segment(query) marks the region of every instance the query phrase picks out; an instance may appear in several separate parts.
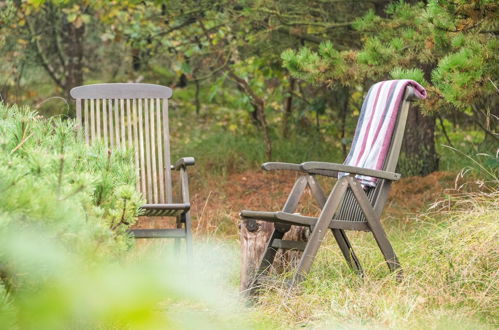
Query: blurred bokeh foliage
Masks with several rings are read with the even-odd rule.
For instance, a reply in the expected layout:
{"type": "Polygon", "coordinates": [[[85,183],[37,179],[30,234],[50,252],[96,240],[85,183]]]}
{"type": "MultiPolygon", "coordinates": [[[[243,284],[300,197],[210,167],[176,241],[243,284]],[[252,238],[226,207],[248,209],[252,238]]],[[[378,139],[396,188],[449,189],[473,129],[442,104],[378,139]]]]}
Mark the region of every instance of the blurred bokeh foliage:
{"type": "MultiPolygon", "coordinates": [[[[226,313],[228,305],[237,310],[237,299],[229,294],[219,295],[225,289],[218,283],[226,283],[227,270],[232,270],[235,260],[222,246],[208,247],[188,264],[180,262],[185,259],[152,250],[141,252],[130,250],[134,243],[125,230],[136,220],[141,199],[135,191],[135,174],[130,152],[123,150],[108,152],[102,145],[88,146],[81,141],[72,121],[56,117],[46,119],[27,108],[0,105],[0,328],[7,329],[130,328],[144,329],[193,328],[200,324],[215,328],[223,327],[236,314],[226,313]]],[[[244,327],[245,322],[239,319],[238,324],[244,327]]]]}

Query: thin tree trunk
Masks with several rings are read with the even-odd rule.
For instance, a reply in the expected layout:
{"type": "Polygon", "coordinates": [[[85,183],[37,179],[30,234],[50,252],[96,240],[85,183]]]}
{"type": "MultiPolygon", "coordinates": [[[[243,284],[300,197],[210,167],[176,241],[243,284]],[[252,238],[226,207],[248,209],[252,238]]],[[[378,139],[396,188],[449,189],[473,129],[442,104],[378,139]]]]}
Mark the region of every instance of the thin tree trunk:
{"type": "Polygon", "coordinates": [[[82,85],[83,83],[83,52],[84,54],[83,40],[85,28],[85,24],[82,24],[78,27],[71,23],[67,23],[65,29],[66,33],[65,40],[67,59],[64,87],[65,91],[68,95],[71,88],[82,85]]]}
{"type": "Polygon", "coordinates": [[[340,131],[340,139],[342,147],[342,154],[346,159],[347,153],[346,132],[346,122],[348,110],[348,103],[350,95],[350,91],[348,88],[344,88],[341,92],[342,93],[341,97],[343,102],[342,102],[341,106],[340,131]]]}
{"type": "Polygon", "coordinates": [[[264,104],[262,99],[262,102],[257,104],[257,117],[263,131],[263,135],[265,147],[265,152],[267,161],[271,161],[272,159],[272,142],[271,140],[269,128],[266,119],[264,109],[264,104]]]}
{"type": "Polygon", "coordinates": [[[317,133],[321,134],[320,133],[320,118],[319,111],[316,110],[315,113],[316,129],[317,133]]]}
{"type": "MultiPolygon", "coordinates": [[[[401,154],[399,161],[399,168],[401,173],[406,176],[424,176],[438,170],[439,158],[435,146],[435,135],[436,121],[435,116],[424,115],[421,110],[420,106],[413,104],[408,114],[406,128],[402,145],[401,154]]],[[[423,68],[426,80],[431,81],[431,73],[434,68],[430,63],[423,68]]]]}
{"type": "Polygon", "coordinates": [[[289,137],[290,121],[292,113],[293,95],[293,94],[295,87],[296,79],[290,76],[289,83],[288,95],[286,98],[284,104],[283,128],[283,129],[282,133],[284,138],[288,138],[289,137]]]}
{"type": "Polygon", "coordinates": [[[437,115],[437,117],[441,126],[442,133],[447,141],[450,147],[454,147],[447,133],[443,119],[440,115],[437,115]]]}
{"type": "Polygon", "coordinates": [[[141,70],[142,66],[142,62],[140,49],[135,47],[131,49],[132,61],[132,70],[136,72],[141,70]]]}
{"type": "Polygon", "coordinates": [[[195,87],[195,103],[196,115],[199,116],[201,107],[200,96],[200,84],[199,80],[194,77],[195,87]]]}
{"type": "Polygon", "coordinates": [[[258,125],[262,130],[264,142],[266,158],[268,161],[272,161],[272,143],[270,135],[270,131],[266,120],[265,111],[265,104],[264,100],[255,93],[251,88],[248,82],[244,79],[240,77],[231,70],[233,69],[228,69],[229,77],[238,84],[241,90],[249,96],[254,109],[254,114],[256,118],[258,125]]]}

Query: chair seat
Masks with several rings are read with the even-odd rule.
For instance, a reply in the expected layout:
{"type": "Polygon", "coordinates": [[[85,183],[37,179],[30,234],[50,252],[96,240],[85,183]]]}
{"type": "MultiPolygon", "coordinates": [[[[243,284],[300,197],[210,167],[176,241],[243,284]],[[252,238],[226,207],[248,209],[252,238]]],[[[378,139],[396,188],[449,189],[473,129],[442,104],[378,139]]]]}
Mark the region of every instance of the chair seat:
{"type": "MultiPolygon", "coordinates": [[[[318,217],[303,216],[297,213],[289,213],[280,211],[276,212],[255,211],[247,210],[242,210],[240,216],[247,219],[251,219],[291,225],[295,225],[312,227],[316,224],[318,217]]],[[[363,221],[355,221],[333,220],[328,228],[335,229],[368,231],[370,230],[367,222],[363,221]]]]}
{"type": "Polygon", "coordinates": [[[131,229],[130,232],[135,238],[186,238],[186,233],[185,229],[131,229]]]}
{"type": "Polygon", "coordinates": [[[142,211],[142,215],[147,216],[176,216],[186,212],[190,209],[190,204],[145,204],[140,207],[142,211]]]}

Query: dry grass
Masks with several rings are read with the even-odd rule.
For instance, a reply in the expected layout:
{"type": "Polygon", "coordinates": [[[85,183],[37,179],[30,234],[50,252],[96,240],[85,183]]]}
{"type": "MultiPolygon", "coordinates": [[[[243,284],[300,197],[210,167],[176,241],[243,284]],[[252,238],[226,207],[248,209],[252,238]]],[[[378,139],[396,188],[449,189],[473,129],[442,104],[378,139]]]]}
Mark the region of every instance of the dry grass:
{"type": "MultiPolygon", "coordinates": [[[[205,178],[197,176],[197,172],[193,174],[191,191],[193,192],[191,197],[192,205],[191,211],[194,219],[194,231],[198,237],[215,235],[234,238],[238,237],[239,212],[244,209],[257,210],[280,210],[284,203],[298,175],[294,172],[268,172],[261,170],[254,170],[231,174],[225,177],[215,176],[205,178]]],[[[456,174],[449,172],[436,172],[424,178],[418,177],[403,178],[400,182],[394,184],[384,215],[385,221],[406,223],[411,216],[439,198],[444,191],[455,195],[454,191],[456,174]]],[[[301,201],[299,212],[310,215],[316,215],[320,212],[311,195],[307,190],[301,201]]],[[[332,187],[333,180],[329,179],[318,178],[326,192],[332,187]]]]}
{"type": "MultiPolygon", "coordinates": [[[[395,184],[384,214],[383,222],[404,269],[404,281],[398,284],[389,272],[371,235],[364,233],[348,234],[367,274],[363,280],[349,270],[331,236],[323,246],[306,281],[296,290],[290,292],[283,284],[288,274],[275,276],[252,309],[250,314],[257,324],[259,319],[272,321],[283,328],[307,327],[316,328],[377,328],[446,329],[450,328],[479,329],[491,329],[499,326],[499,295],[498,291],[499,259],[498,237],[499,233],[499,193],[476,193],[479,184],[467,183],[468,192],[462,193],[454,188],[462,186],[454,173],[438,172],[424,178],[406,178],[395,184]]],[[[242,209],[277,210],[281,208],[296,177],[294,173],[267,173],[263,171],[248,171],[223,177],[200,178],[193,172],[192,212],[197,240],[226,240],[237,249],[239,213],[242,209]]],[[[310,195],[306,195],[300,211],[306,214],[317,214],[318,210],[310,195]]],[[[234,266],[233,285],[237,286],[238,268],[234,266]]],[[[323,182],[326,190],[331,186],[331,182],[323,182]]]]}
{"type": "Polygon", "coordinates": [[[498,277],[499,273],[499,246],[497,242],[499,231],[499,204],[499,193],[487,194],[469,194],[455,198],[451,206],[412,218],[412,225],[402,231],[395,227],[388,227],[388,233],[404,267],[404,281],[399,283],[389,274],[370,235],[351,235],[366,269],[366,277],[362,280],[348,270],[334,244],[331,240],[322,248],[311,272],[306,281],[298,289],[291,292],[283,286],[268,287],[261,297],[256,308],[265,315],[277,315],[285,326],[305,326],[321,328],[397,328],[434,329],[449,328],[484,329],[497,327],[499,319],[498,277]]]}

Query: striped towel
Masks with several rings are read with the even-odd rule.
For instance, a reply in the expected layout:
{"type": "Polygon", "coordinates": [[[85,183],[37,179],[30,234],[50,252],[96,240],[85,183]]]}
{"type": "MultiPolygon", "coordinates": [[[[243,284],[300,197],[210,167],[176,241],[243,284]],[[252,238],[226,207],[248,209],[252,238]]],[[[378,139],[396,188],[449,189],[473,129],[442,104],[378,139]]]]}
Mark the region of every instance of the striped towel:
{"type": "MultiPolygon", "coordinates": [[[[406,87],[409,86],[414,87],[416,96],[422,99],[426,98],[426,90],[416,82],[411,80],[390,80],[376,83],[369,90],[363,104],[350,151],[344,163],[346,165],[378,170],[383,168],[385,159],[388,153],[395,124],[405,91],[406,87]]],[[[378,179],[359,175],[355,177],[365,186],[374,187],[378,179]]],[[[339,178],[348,173],[339,173],[339,178]]]]}

